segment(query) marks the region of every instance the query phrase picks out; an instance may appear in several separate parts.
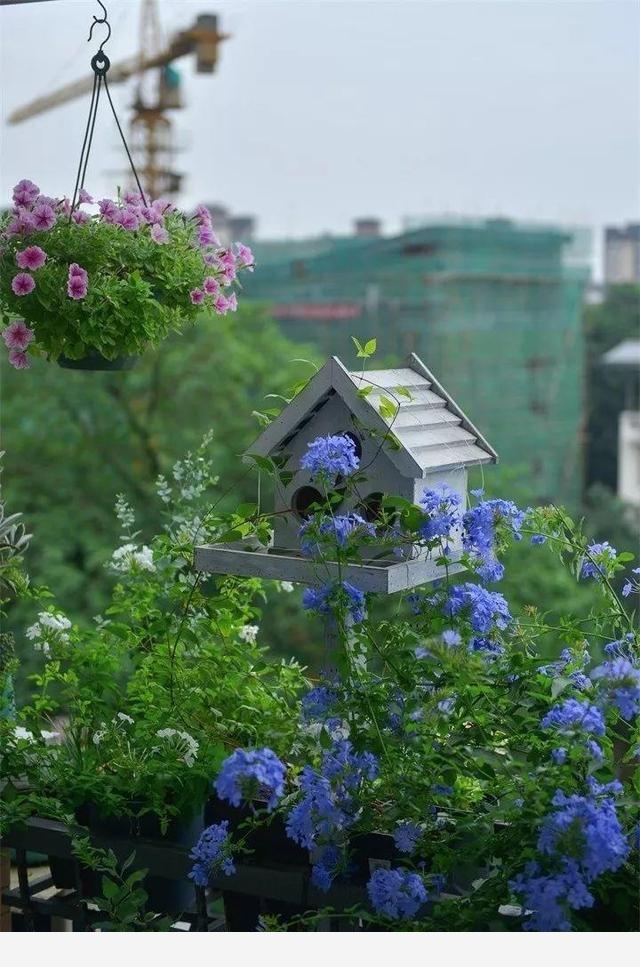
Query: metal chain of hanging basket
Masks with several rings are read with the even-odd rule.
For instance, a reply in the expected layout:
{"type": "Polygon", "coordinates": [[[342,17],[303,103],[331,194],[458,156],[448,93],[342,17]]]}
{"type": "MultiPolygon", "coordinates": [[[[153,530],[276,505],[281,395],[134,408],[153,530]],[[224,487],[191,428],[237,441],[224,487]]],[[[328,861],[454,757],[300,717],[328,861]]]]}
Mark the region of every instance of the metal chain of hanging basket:
{"type": "Polygon", "coordinates": [[[85,180],[95,127],[101,91],[103,86],[140,194],[145,205],[147,201],[131,154],[114,105],[109,88],[107,74],[110,67],[110,61],[103,49],[105,45],[110,39],[111,31],[106,8],[101,0],[97,0],[103,11],[103,17],[93,16],[93,22],[91,26],[88,41],[92,40],[93,30],[97,24],[104,24],[108,31],[97,52],[91,59],[91,67],[94,74],[94,78],[89,111],[80,157],[69,218],[71,219],[77,204],[80,191],[84,188],[85,180]]]}

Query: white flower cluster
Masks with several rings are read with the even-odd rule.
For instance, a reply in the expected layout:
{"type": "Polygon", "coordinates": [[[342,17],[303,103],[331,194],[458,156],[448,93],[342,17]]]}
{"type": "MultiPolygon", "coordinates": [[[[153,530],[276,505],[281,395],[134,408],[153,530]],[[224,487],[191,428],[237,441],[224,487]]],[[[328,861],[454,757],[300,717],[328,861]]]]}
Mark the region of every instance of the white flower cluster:
{"type": "MultiPolygon", "coordinates": [[[[16,739],[25,741],[34,742],[35,740],[33,732],[22,726],[16,726],[14,729],[14,735],[16,739]]],[[[45,742],[57,739],[60,735],[60,733],[56,731],[41,730],[40,735],[45,742]]]]}
{"type": "Polygon", "coordinates": [[[163,503],[167,504],[171,502],[172,494],[171,486],[164,475],[160,474],[157,478],[155,483],[156,491],[163,503]]]}
{"type": "Polygon", "coordinates": [[[199,748],[199,743],[189,733],[171,728],[165,728],[157,731],[156,735],[162,739],[176,740],[175,744],[179,748],[182,753],[182,759],[188,767],[193,767],[199,748]]]}
{"type": "Polygon", "coordinates": [[[276,583],[278,591],[286,593],[290,593],[294,591],[294,584],[289,581],[280,581],[276,583]]]}
{"type": "Polygon", "coordinates": [[[153,560],[153,554],[151,548],[144,544],[140,549],[137,545],[131,543],[127,543],[116,549],[113,554],[109,564],[112,569],[119,572],[129,572],[135,568],[152,572],[156,570],[153,560]]]}
{"type": "Polygon", "coordinates": [[[41,612],[38,616],[38,620],[25,630],[25,636],[33,642],[34,650],[40,651],[46,656],[50,653],[51,645],[56,642],[69,643],[69,637],[67,632],[71,627],[71,621],[61,613],[47,612],[41,612]]]}
{"type": "MultiPolygon", "coordinates": [[[[134,719],[125,713],[119,711],[112,720],[112,725],[119,726],[121,723],[134,724],[134,719]]],[[[107,726],[103,721],[101,724],[101,728],[93,734],[92,740],[94,745],[99,746],[107,733],[107,726]]]]}
{"type": "Polygon", "coordinates": [[[254,644],[256,641],[259,630],[259,626],[255,625],[245,625],[239,630],[238,635],[239,639],[247,643],[254,644]]]}

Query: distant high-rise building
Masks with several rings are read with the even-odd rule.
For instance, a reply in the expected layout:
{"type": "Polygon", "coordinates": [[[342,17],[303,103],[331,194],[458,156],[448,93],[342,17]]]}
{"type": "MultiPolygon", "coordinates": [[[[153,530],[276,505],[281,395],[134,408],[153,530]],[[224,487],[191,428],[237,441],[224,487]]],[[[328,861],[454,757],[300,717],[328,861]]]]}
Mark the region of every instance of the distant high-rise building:
{"type": "Polygon", "coordinates": [[[640,223],[630,223],[623,227],[605,227],[604,264],[604,280],[606,284],[633,283],[640,283],[640,223]]]}
{"type": "Polygon", "coordinates": [[[323,355],[338,354],[347,360],[353,351],[351,335],[363,341],[376,336],[380,361],[398,361],[414,350],[455,395],[496,445],[504,464],[521,467],[534,496],[577,505],[582,491],[583,355],[581,311],[590,265],[584,260],[566,257],[574,241],[572,232],[549,226],[526,226],[503,219],[423,223],[395,236],[354,235],[254,243],[257,271],[243,283],[243,298],[266,303],[289,337],[315,343],[323,355]]]}

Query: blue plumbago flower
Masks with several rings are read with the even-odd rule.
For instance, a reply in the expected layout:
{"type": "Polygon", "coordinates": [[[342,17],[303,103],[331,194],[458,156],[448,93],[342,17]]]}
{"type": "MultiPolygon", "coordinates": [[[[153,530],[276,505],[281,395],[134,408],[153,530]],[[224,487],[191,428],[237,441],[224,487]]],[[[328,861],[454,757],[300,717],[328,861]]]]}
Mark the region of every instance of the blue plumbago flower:
{"type": "Polygon", "coordinates": [[[419,527],[419,533],[424,540],[433,540],[439,538],[449,540],[453,530],[461,524],[461,495],[444,483],[432,490],[425,490],[418,504],[425,511],[425,518],[419,527]]]}
{"type": "Polygon", "coordinates": [[[524,930],[546,932],[570,931],[572,929],[568,914],[569,909],[581,909],[591,907],[595,900],[587,889],[575,863],[567,859],[563,863],[562,871],[549,875],[544,874],[536,862],[527,863],[523,872],[509,883],[510,888],[521,898],[525,909],[532,912],[524,924],[524,930]]]}
{"type": "Polygon", "coordinates": [[[524,805],[524,799],[520,798],[514,800],[514,806],[517,808],[522,808],[524,805]]]}
{"type": "Polygon", "coordinates": [[[462,585],[456,585],[451,588],[443,609],[446,616],[454,616],[464,612],[468,612],[471,625],[474,630],[481,633],[491,632],[495,628],[504,629],[512,619],[505,598],[499,593],[490,591],[476,584],[469,583],[462,585]]]}
{"type": "Polygon", "coordinates": [[[543,718],[540,725],[544,728],[552,728],[563,734],[575,731],[580,731],[597,735],[604,735],[605,731],[604,719],[600,710],[597,706],[590,704],[586,701],[579,701],[575,699],[568,699],[560,705],[554,706],[543,718]]]}
{"type": "Polygon", "coordinates": [[[419,909],[429,898],[422,879],[418,874],[399,869],[386,869],[378,868],[372,875],[367,885],[367,890],[372,906],[376,912],[394,919],[409,919],[415,916],[419,909]]]}
{"type": "Polygon", "coordinates": [[[567,756],[567,752],[566,748],[562,747],[557,748],[552,750],[551,756],[555,764],[560,765],[565,764],[567,756]]]}
{"type": "Polygon", "coordinates": [[[393,836],[396,847],[400,852],[409,854],[413,852],[422,834],[422,830],[420,826],[412,822],[402,821],[393,832],[393,836]]]}
{"type": "Polygon", "coordinates": [[[585,746],[586,750],[591,757],[597,762],[602,762],[604,758],[604,754],[602,749],[596,741],[592,739],[586,739],[585,746]]]}
{"type": "Polygon", "coordinates": [[[311,881],[313,885],[325,892],[329,890],[344,858],[344,851],[336,846],[331,845],[327,845],[318,850],[312,866],[311,881]]]}
{"type": "Polygon", "coordinates": [[[500,499],[484,500],[468,510],[463,517],[463,547],[481,560],[481,564],[478,571],[483,580],[496,581],[502,578],[504,569],[495,558],[496,527],[507,528],[516,540],[521,539],[521,528],[525,518],[525,512],[518,509],[513,502],[500,499]]]}
{"type": "Polygon", "coordinates": [[[536,545],[540,545],[545,543],[547,539],[545,535],[536,534],[531,536],[531,544],[536,545]]]}
{"type": "Polygon", "coordinates": [[[414,654],[417,659],[433,658],[433,654],[429,649],[424,646],[417,646],[414,650],[414,654]]]}
{"type": "Polygon", "coordinates": [[[215,784],[218,797],[229,802],[236,807],[257,796],[267,796],[267,808],[270,812],[277,804],[284,793],[284,784],[286,773],[286,767],[270,748],[250,750],[237,749],[223,762],[215,784]]]}
{"type": "MultiPolygon", "coordinates": [[[[627,597],[632,593],[636,592],[640,593],[640,577],[638,578],[628,578],[626,579],[622,589],[622,596],[627,597]]],[[[640,567],[632,569],[632,574],[640,576],[640,567]]]]}
{"type": "Polygon", "coordinates": [[[312,517],[303,523],[299,531],[301,539],[301,551],[307,556],[320,556],[324,550],[336,545],[340,548],[344,548],[352,537],[374,537],[376,533],[375,525],[368,522],[357,513],[353,512],[344,515],[332,516],[325,516],[321,518],[312,517]]]}
{"type": "Polygon", "coordinates": [[[228,830],[229,823],[225,820],[220,823],[212,825],[203,831],[197,843],[190,852],[190,858],[195,861],[192,870],[188,875],[197,886],[206,887],[212,874],[220,870],[227,875],[232,875],[236,871],[231,855],[231,845],[228,830]]]}
{"type": "Polygon", "coordinates": [[[441,633],[441,638],[444,644],[448,647],[455,647],[461,643],[461,635],[456,631],[452,629],[446,629],[441,633]]]}
{"type": "Polygon", "coordinates": [[[557,809],[544,818],[537,843],[538,850],[545,855],[563,857],[569,855],[575,862],[581,875],[587,884],[606,872],[616,872],[624,863],[629,853],[629,845],[619,822],[614,801],[610,796],[585,796],[574,794],[568,796],[558,789],[551,802],[557,809]]]}
{"type": "Polygon", "coordinates": [[[586,690],[591,688],[592,684],[589,678],[580,670],[576,670],[569,675],[569,679],[575,687],[581,690],[586,690]]]}
{"type": "Polygon", "coordinates": [[[449,697],[441,700],[437,703],[437,708],[442,714],[447,715],[451,714],[451,713],[455,707],[455,697],[449,697]]]}
{"type": "Polygon", "coordinates": [[[300,464],[302,468],[307,470],[314,476],[333,484],[338,476],[346,477],[352,474],[358,469],[359,463],[354,440],[346,435],[328,435],[323,437],[319,437],[309,443],[307,451],[301,459],[300,464]]]}
{"type": "Polygon", "coordinates": [[[470,641],[468,650],[473,653],[482,653],[488,659],[493,659],[498,657],[504,653],[505,649],[498,643],[488,638],[481,636],[475,636],[470,641]]]}
{"type": "Polygon", "coordinates": [[[338,694],[335,689],[325,685],[319,685],[312,689],[303,696],[301,702],[303,719],[323,721],[334,707],[338,699],[338,694]]]}
{"type": "Polygon", "coordinates": [[[434,794],[444,796],[452,796],[454,791],[453,787],[445,785],[439,784],[434,784],[431,786],[431,790],[434,794]]]}
{"type": "MultiPolygon", "coordinates": [[[[357,791],[365,780],[377,777],[378,766],[376,758],[370,753],[355,753],[349,740],[339,740],[328,750],[324,752],[319,772],[308,766],[304,766],[300,779],[301,800],[291,809],[286,822],[287,836],[305,848],[310,849],[333,847],[343,855],[346,832],[354,822],[358,811],[357,791]]],[[[315,885],[327,890],[338,865],[333,861],[337,853],[329,853],[317,863],[320,868],[316,874],[315,885]],[[330,863],[326,856],[332,857],[330,863]]]]}
{"type": "Polygon", "coordinates": [[[623,718],[631,720],[640,712],[640,670],[633,665],[631,661],[623,656],[619,655],[596,667],[591,673],[591,678],[599,683],[601,692],[606,696],[607,700],[616,706],[623,718]]]}
{"type": "Polygon", "coordinates": [[[591,577],[597,580],[601,580],[603,576],[608,576],[611,566],[617,555],[617,551],[607,541],[600,543],[593,543],[587,547],[587,551],[590,556],[583,561],[580,573],[581,578],[587,578],[591,577]]]}
{"type": "Polygon", "coordinates": [[[314,611],[321,615],[328,616],[333,615],[333,606],[344,606],[353,623],[359,623],[364,620],[366,614],[365,607],[365,594],[348,581],[330,583],[319,588],[305,588],[302,601],[304,609],[314,611]]]}

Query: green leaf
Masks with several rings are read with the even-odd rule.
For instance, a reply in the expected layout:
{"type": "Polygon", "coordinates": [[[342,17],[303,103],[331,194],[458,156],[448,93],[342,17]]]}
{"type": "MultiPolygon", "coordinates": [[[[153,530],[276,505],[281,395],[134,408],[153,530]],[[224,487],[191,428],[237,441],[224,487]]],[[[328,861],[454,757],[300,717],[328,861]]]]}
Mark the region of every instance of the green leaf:
{"type": "Polygon", "coordinates": [[[375,354],[377,347],[377,338],[372,338],[365,343],[364,349],[364,353],[367,358],[375,354]]]}

